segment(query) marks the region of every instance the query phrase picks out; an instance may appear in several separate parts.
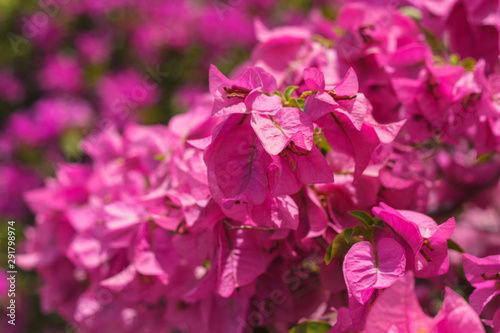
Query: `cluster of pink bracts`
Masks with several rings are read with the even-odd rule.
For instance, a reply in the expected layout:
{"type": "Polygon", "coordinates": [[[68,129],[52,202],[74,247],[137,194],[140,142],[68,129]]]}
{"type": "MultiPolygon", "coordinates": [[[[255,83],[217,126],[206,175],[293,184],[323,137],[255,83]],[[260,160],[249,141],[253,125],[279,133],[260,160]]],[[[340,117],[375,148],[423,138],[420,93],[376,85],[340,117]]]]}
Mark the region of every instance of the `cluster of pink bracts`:
{"type": "Polygon", "coordinates": [[[483,323],[500,333],[500,155],[500,88],[498,3],[483,1],[451,1],[438,5],[431,1],[415,5],[422,16],[415,20],[410,9],[357,3],[345,4],[334,23],[314,15],[308,24],[267,29],[259,20],[255,25],[258,42],[249,59],[228,77],[212,65],[209,75],[210,93],[196,95],[188,112],[174,117],[168,125],[142,126],[129,122],[122,131],[110,128],[87,137],[81,146],[94,163],[60,165],[55,179],[48,180],[45,187],[26,193],[26,201],[36,216],[36,226],[27,230],[24,255],[18,257],[22,268],[35,269],[43,280],[41,295],[44,311],[56,311],[83,332],[195,332],[246,333],[264,327],[270,332],[286,332],[296,324],[313,332],[486,332],[483,323]],[[466,278],[474,288],[468,302],[438,278],[460,276],[461,261],[466,278]],[[420,308],[432,288],[446,291],[439,312],[420,308]],[[459,55],[445,53],[446,48],[459,55]]]}

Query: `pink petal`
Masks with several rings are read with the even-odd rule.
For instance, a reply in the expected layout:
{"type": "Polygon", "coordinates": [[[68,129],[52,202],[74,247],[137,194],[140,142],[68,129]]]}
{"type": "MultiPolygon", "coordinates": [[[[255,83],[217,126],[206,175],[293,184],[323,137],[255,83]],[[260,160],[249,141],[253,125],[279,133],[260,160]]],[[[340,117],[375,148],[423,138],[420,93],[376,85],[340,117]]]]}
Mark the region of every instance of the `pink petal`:
{"type": "Polygon", "coordinates": [[[296,203],[288,196],[281,196],[267,200],[265,204],[254,206],[252,210],[252,218],[257,225],[274,228],[285,228],[295,230],[297,229],[299,223],[298,214],[298,208],[296,203]]]}
{"type": "Polygon", "coordinates": [[[492,323],[495,333],[500,333],[500,309],[498,309],[495,313],[493,319],[492,318],[492,323]]]}
{"type": "Polygon", "coordinates": [[[326,93],[321,93],[317,92],[312,95],[308,96],[306,100],[304,110],[311,118],[314,121],[335,110],[339,105],[331,96],[326,93]]]}
{"type": "MultiPolygon", "coordinates": [[[[338,107],[334,112],[342,113],[346,115],[350,120],[354,126],[357,130],[361,130],[367,114],[368,109],[366,97],[362,94],[358,94],[356,98],[351,101],[346,101],[351,103],[347,105],[345,100],[338,103],[344,102],[339,109],[338,107]]],[[[377,127],[373,126],[377,134],[380,138],[377,127]]],[[[391,126],[391,124],[385,126],[391,126]]]]}
{"type": "Polygon", "coordinates": [[[437,238],[446,239],[450,239],[455,229],[456,225],[456,223],[455,218],[452,217],[442,224],[439,225],[434,235],[433,236],[437,238]]]}
{"type": "Polygon", "coordinates": [[[67,254],[76,264],[81,265],[86,268],[93,269],[100,265],[107,259],[107,255],[106,251],[102,248],[102,244],[100,240],[84,233],[85,234],[78,234],[73,240],[69,248],[67,254]]]}
{"type": "Polygon", "coordinates": [[[406,220],[418,226],[420,234],[426,238],[430,237],[437,231],[438,227],[437,223],[430,217],[424,214],[418,212],[405,210],[397,210],[397,212],[403,216],[406,220]]]}
{"type": "Polygon", "coordinates": [[[147,275],[160,275],[166,273],[162,269],[158,262],[154,253],[148,250],[144,250],[138,249],[136,252],[134,259],[134,263],[137,270],[140,274],[147,275]]]}
{"type": "Polygon", "coordinates": [[[136,275],[136,271],[135,266],[131,264],[119,273],[102,281],[101,280],[101,285],[110,288],[111,290],[119,292],[124,289],[123,288],[134,280],[136,275]]]}
{"type": "Polygon", "coordinates": [[[472,285],[481,284],[485,282],[485,281],[480,274],[484,274],[487,276],[492,276],[498,272],[500,272],[500,255],[495,255],[489,256],[482,258],[478,258],[469,254],[462,254],[462,261],[465,274],[467,279],[472,285]]]}
{"type": "Polygon", "coordinates": [[[334,181],[333,172],[326,160],[317,147],[313,146],[310,154],[303,156],[293,156],[296,164],[296,170],[298,178],[305,184],[310,184],[331,183],[334,181]]]}
{"type": "Polygon", "coordinates": [[[311,238],[316,237],[322,235],[325,231],[327,227],[328,223],[328,218],[322,205],[318,197],[311,188],[307,187],[303,187],[307,195],[306,200],[306,209],[308,217],[309,223],[309,231],[306,237],[311,238]]]}
{"type": "Polygon", "coordinates": [[[246,230],[237,230],[227,231],[221,230],[219,234],[219,275],[217,283],[217,289],[219,294],[223,297],[228,297],[232,295],[236,288],[246,285],[254,281],[260,274],[264,273],[267,267],[267,260],[257,237],[255,233],[249,232],[246,230]]]}
{"type": "Polygon", "coordinates": [[[469,302],[472,308],[480,315],[484,308],[496,295],[500,295],[500,290],[495,285],[495,279],[490,281],[486,281],[475,289],[469,297],[469,302]]]}
{"type": "Polygon", "coordinates": [[[120,202],[117,202],[106,205],[104,209],[108,216],[106,219],[106,227],[110,230],[115,230],[128,228],[136,225],[141,222],[140,213],[139,209],[137,207],[120,202]]]}
{"type": "Polygon", "coordinates": [[[296,108],[282,108],[272,119],[268,116],[256,114],[252,114],[251,123],[252,127],[262,143],[265,150],[272,155],[278,155],[290,142],[296,133],[302,133],[301,141],[294,143],[303,149],[310,150],[314,144],[313,139],[313,125],[307,114],[296,108]]]}
{"type": "Polygon", "coordinates": [[[371,124],[376,132],[378,137],[382,143],[388,143],[393,142],[396,137],[403,126],[406,122],[406,120],[402,120],[397,122],[386,124],[371,124]]]}
{"type": "Polygon", "coordinates": [[[351,96],[356,95],[359,89],[358,80],[356,74],[352,68],[349,68],[344,77],[334,88],[336,95],[341,96],[351,96]]]}
{"type": "Polygon", "coordinates": [[[177,259],[175,249],[171,244],[171,240],[167,231],[156,227],[153,231],[150,231],[150,226],[146,223],[141,229],[138,235],[138,239],[134,254],[134,264],[137,271],[138,272],[144,275],[164,275],[164,280],[166,280],[166,273],[172,271],[176,265],[177,259]]]}
{"type": "Polygon", "coordinates": [[[313,68],[308,68],[304,69],[304,81],[307,86],[308,89],[312,91],[318,91],[321,93],[324,91],[325,87],[325,80],[323,72],[321,71],[317,68],[311,67],[313,68]]]}
{"type": "Polygon", "coordinates": [[[350,314],[348,309],[343,307],[341,307],[337,312],[337,317],[335,325],[326,333],[343,333],[347,332],[351,330],[352,332],[352,322],[350,314]]]}
{"type": "Polygon", "coordinates": [[[248,111],[259,111],[264,112],[269,114],[272,113],[274,114],[276,111],[282,108],[282,102],[281,98],[277,95],[272,95],[270,96],[266,95],[259,91],[253,91],[245,98],[245,104],[248,111]]]}
{"type": "Polygon", "coordinates": [[[448,287],[446,287],[445,298],[440,310],[436,317],[433,320],[433,326],[440,332],[458,333],[485,332],[484,327],[478,315],[464,299],[448,287]]]}
{"type": "Polygon", "coordinates": [[[418,253],[415,259],[415,277],[422,278],[428,278],[444,274],[448,271],[449,267],[448,245],[446,240],[441,238],[437,238],[433,235],[429,240],[434,250],[430,251],[428,248],[423,246],[421,250],[425,252],[429,256],[430,260],[429,262],[421,253],[418,253]]]}
{"type": "MultiPolygon", "coordinates": [[[[270,94],[274,93],[277,89],[277,84],[276,80],[271,74],[267,72],[263,69],[259,67],[253,67],[252,70],[259,76],[261,83],[261,87],[262,87],[261,91],[265,93],[270,94]]],[[[280,99],[277,95],[278,99],[280,99]]]]}
{"type": "Polygon", "coordinates": [[[332,149],[340,151],[354,157],[356,163],[354,175],[355,179],[359,178],[370,162],[372,154],[379,145],[380,141],[373,129],[367,125],[363,124],[362,129],[358,131],[347,116],[339,113],[335,116],[329,114],[322,117],[320,126],[324,128],[325,136],[332,149]]]}
{"type": "Polygon", "coordinates": [[[263,203],[267,196],[267,178],[268,158],[262,146],[255,135],[251,126],[247,123],[239,123],[240,116],[234,115],[226,121],[220,132],[206,151],[205,156],[211,193],[215,198],[239,200],[256,205],[263,203]]]}
{"type": "Polygon", "coordinates": [[[423,238],[419,231],[419,229],[416,224],[412,223],[402,216],[399,212],[383,203],[380,203],[380,207],[374,207],[372,210],[374,216],[384,221],[390,225],[394,230],[397,233],[408,243],[412,250],[415,256],[418,254],[423,242],[423,238]]]}
{"type": "Polygon", "coordinates": [[[269,167],[268,171],[269,187],[271,191],[272,196],[289,195],[297,193],[302,187],[302,183],[298,179],[296,173],[292,169],[289,162],[285,157],[281,156],[272,156],[273,160],[269,167]]]}
{"type": "Polygon", "coordinates": [[[405,273],[406,260],[403,248],[395,240],[388,238],[383,238],[376,244],[377,249],[378,265],[377,268],[374,250],[370,242],[364,241],[354,244],[345,257],[343,267],[345,280],[348,288],[357,301],[363,304],[369,299],[375,288],[380,289],[388,287],[401,276],[405,273]]]}
{"type": "Polygon", "coordinates": [[[366,326],[365,333],[386,333],[390,330],[397,332],[427,332],[432,319],[425,315],[421,308],[415,293],[413,276],[411,271],[399,279],[390,287],[383,292],[381,296],[377,299],[368,315],[366,326]]]}
{"type": "Polygon", "coordinates": [[[209,74],[209,85],[210,93],[214,96],[215,96],[217,91],[222,87],[226,86],[230,86],[232,85],[232,81],[230,80],[223,74],[218,70],[216,66],[212,65],[210,65],[209,74]]]}

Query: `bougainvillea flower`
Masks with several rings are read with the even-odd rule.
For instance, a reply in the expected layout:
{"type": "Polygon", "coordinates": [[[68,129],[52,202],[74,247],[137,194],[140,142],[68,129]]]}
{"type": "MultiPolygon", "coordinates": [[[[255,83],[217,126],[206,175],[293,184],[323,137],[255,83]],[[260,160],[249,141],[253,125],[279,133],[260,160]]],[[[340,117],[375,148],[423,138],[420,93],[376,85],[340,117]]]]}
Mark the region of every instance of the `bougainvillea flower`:
{"type": "Polygon", "coordinates": [[[354,179],[359,178],[368,165],[375,150],[380,144],[380,140],[372,126],[365,124],[362,125],[361,130],[357,130],[347,116],[343,114],[334,115],[333,112],[324,116],[316,122],[323,129],[325,137],[332,148],[354,158],[355,164],[354,179]]]}
{"type": "Polygon", "coordinates": [[[169,234],[160,228],[151,227],[152,224],[144,223],[140,229],[135,240],[136,247],[134,253],[134,265],[138,273],[147,276],[157,276],[162,284],[168,284],[170,274],[175,271],[176,265],[178,261],[178,257],[176,249],[169,234]]]}
{"type": "Polygon", "coordinates": [[[297,26],[291,26],[279,27],[271,30],[264,26],[260,20],[255,20],[255,32],[259,42],[256,46],[252,53],[252,62],[254,66],[262,67],[265,70],[273,75],[276,79],[279,87],[282,87],[285,82],[293,81],[290,84],[295,84],[293,77],[301,72],[306,65],[294,66],[297,60],[307,55],[310,51],[310,46],[309,42],[311,35],[311,31],[307,27],[297,26]]]}
{"type": "Polygon", "coordinates": [[[262,239],[258,234],[242,230],[224,230],[225,226],[219,230],[218,245],[218,256],[219,272],[217,286],[218,293],[224,297],[229,297],[238,289],[255,281],[258,276],[264,272],[268,264],[265,254],[261,251],[262,247],[262,239]]]}
{"type": "Polygon", "coordinates": [[[212,144],[206,149],[205,160],[207,166],[209,183],[212,195],[217,199],[226,199],[239,200],[248,203],[257,205],[263,203],[267,196],[267,167],[270,162],[270,157],[268,157],[262,145],[255,134],[253,129],[249,122],[240,123],[242,116],[236,114],[230,116],[227,120],[218,127],[218,133],[214,138],[212,144]]]}
{"type": "Polygon", "coordinates": [[[406,275],[398,279],[392,286],[385,290],[375,303],[367,318],[366,331],[374,333],[379,332],[414,332],[425,331],[431,324],[431,318],[424,313],[421,308],[415,292],[413,273],[409,272],[406,275]]]}
{"type": "Polygon", "coordinates": [[[307,114],[296,108],[285,107],[279,110],[274,116],[270,116],[261,114],[252,114],[251,120],[251,124],[266,151],[271,155],[279,155],[293,140],[293,145],[306,151],[310,151],[314,145],[313,134],[314,127],[307,114]]]}
{"type": "MultiPolygon", "coordinates": [[[[482,258],[478,258],[468,254],[462,254],[462,260],[465,274],[468,281],[476,288],[469,297],[470,306],[479,314],[481,314],[485,308],[496,296],[500,295],[500,255],[493,255],[482,258]]],[[[496,333],[500,328],[499,323],[500,309],[495,312],[493,319],[493,323],[496,333]]]]}
{"type": "Polygon", "coordinates": [[[403,216],[408,220],[418,225],[419,231],[423,238],[422,246],[415,259],[415,276],[422,278],[430,277],[447,273],[449,266],[448,247],[447,243],[454,231],[456,223],[454,218],[451,218],[442,224],[438,225],[434,220],[426,215],[417,212],[409,211],[400,211],[403,216]]]}
{"type": "Polygon", "coordinates": [[[210,91],[214,98],[214,104],[212,114],[215,116],[219,116],[237,113],[248,113],[251,111],[256,111],[263,112],[267,114],[273,114],[282,107],[282,101],[278,95],[272,95],[276,90],[277,86],[275,78],[260,67],[254,67],[247,69],[237,80],[230,80],[219,71],[213,64],[210,68],[209,78],[210,82],[210,91]]]}
{"type": "Polygon", "coordinates": [[[449,269],[448,248],[447,241],[451,236],[456,224],[453,218],[438,226],[436,222],[431,218],[423,214],[415,212],[402,210],[396,210],[381,202],[380,207],[375,207],[372,209],[374,216],[382,220],[391,226],[394,231],[402,238],[408,247],[407,256],[413,268],[417,277],[429,277],[444,274],[449,269]]]}
{"type": "Polygon", "coordinates": [[[280,228],[297,229],[299,224],[298,207],[297,205],[290,196],[280,196],[267,200],[264,204],[253,207],[251,214],[252,220],[262,226],[273,228],[280,228]]]}
{"type": "Polygon", "coordinates": [[[484,328],[479,318],[465,300],[446,286],[446,291],[444,301],[438,314],[433,318],[428,317],[422,310],[416,295],[415,291],[413,274],[409,271],[406,276],[402,277],[382,293],[375,303],[367,318],[365,333],[375,333],[432,332],[438,333],[445,332],[484,332],[484,328]]]}
{"type": "Polygon", "coordinates": [[[456,332],[460,333],[477,332],[485,332],[483,324],[478,316],[471,307],[465,300],[465,299],[456,293],[450,288],[446,286],[444,301],[437,315],[433,319],[432,328],[439,332],[456,332]]]}
{"type": "Polygon", "coordinates": [[[343,265],[344,278],[349,292],[360,304],[365,304],[371,297],[375,289],[381,289],[386,288],[393,284],[398,278],[404,275],[406,264],[406,260],[403,247],[396,241],[390,238],[381,238],[376,244],[374,249],[371,243],[367,241],[362,241],[353,245],[345,257],[343,265]]]}
{"type": "Polygon", "coordinates": [[[358,87],[358,81],[354,70],[350,67],[342,80],[334,86],[326,86],[324,74],[318,68],[308,68],[304,70],[304,80],[308,89],[315,93],[306,100],[305,111],[309,113],[313,121],[318,119],[330,112],[338,113],[342,113],[346,115],[352,123],[356,129],[360,130],[367,111],[367,106],[364,99],[361,101],[357,101],[358,87]]]}
{"type": "Polygon", "coordinates": [[[278,156],[273,156],[273,162],[269,165],[268,174],[269,186],[272,196],[294,194],[299,191],[303,184],[314,184],[331,183],[334,179],[332,170],[326,160],[317,147],[314,144],[311,151],[299,152],[296,149],[289,147],[278,156]]]}
{"type": "Polygon", "coordinates": [[[55,55],[51,55],[46,58],[44,66],[38,74],[38,80],[41,87],[47,90],[53,90],[71,93],[81,89],[82,83],[82,70],[79,65],[77,60],[75,58],[62,54],[57,54],[55,55]]]}

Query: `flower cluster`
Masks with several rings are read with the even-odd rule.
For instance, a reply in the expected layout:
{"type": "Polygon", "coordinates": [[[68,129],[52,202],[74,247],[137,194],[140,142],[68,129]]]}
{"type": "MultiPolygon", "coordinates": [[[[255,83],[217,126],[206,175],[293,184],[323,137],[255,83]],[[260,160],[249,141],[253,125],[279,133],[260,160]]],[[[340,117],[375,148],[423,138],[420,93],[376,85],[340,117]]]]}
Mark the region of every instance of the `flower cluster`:
{"type": "MultiPolygon", "coordinates": [[[[369,1],[345,2],[333,21],[313,11],[306,22],[271,29],[258,19],[254,23],[257,42],[247,61],[229,73],[213,65],[208,69],[209,93],[192,88],[182,96],[188,112],[174,116],[167,125],[138,125],[132,116],[118,119],[101,131],[90,134],[80,144],[89,162],[59,164],[55,177],[46,180],[46,186],[24,193],[25,201],[36,216],[36,224],[26,230],[26,241],[18,262],[24,269],[35,269],[43,281],[41,296],[43,311],[55,311],[83,332],[199,332],[446,332],[486,332],[485,325],[500,333],[500,195],[500,84],[498,4],[455,0],[438,5],[430,1],[411,1],[412,7],[369,1]],[[456,286],[467,281],[475,288],[467,302],[456,286]],[[440,309],[422,305],[428,300],[441,303],[440,309]]],[[[58,115],[54,106],[41,119],[15,114],[13,133],[29,133],[32,127],[48,123],[35,139],[48,140],[65,128],[92,126],[85,102],[57,99],[37,104],[37,114],[45,112],[47,103],[79,110],[74,117],[58,115]]],[[[132,100],[138,77],[133,71],[101,78],[99,106],[112,113],[117,97],[130,89],[132,100]]],[[[168,42],[158,33],[162,9],[149,4],[151,21],[137,34],[154,45],[168,42]]],[[[56,76],[44,81],[44,88],[77,91],[82,85],[70,74],[71,80],[56,76]]],[[[179,15],[173,15],[187,26],[169,36],[168,43],[185,48],[193,25],[179,15]]],[[[144,86],[148,93],[132,103],[139,110],[159,101],[159,93],[144,86]]],[[[122,3],[114,1],[101,6],[87,1],[70,9],[76,11],[105,11],[122,3]]],[[[71,62],[58,60],[63,73],[75,73],[71,62]]],[[[166,7],[191,13],[188,8],[168,3],[166,7]]],[[[18,140],[33,139],[33,135],[20,135],[18,140]]]]}

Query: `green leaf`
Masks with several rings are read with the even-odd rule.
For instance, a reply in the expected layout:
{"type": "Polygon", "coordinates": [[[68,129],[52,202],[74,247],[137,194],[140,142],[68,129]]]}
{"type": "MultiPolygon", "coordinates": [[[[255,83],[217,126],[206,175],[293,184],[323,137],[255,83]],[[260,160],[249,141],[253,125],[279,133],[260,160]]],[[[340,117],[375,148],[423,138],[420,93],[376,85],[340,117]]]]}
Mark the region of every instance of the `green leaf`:
{"type": "Polygon", "coordinates": [[[313,92],[311,91],[307,91],[303,92],[299,98],[300,99],[305,99],[305,97],[306,97],[313,94],[313,92]]]}
{"type": "Polygon", "coordinates": [[[356,225],[353,230],[353,234],[352,237],[357,236],[363,236],[366,238],[370,237],[369,236],[369,232],[372,230],[368,231],[374,227],[369,227],[369,229],[368,229],[365,227],[360,225],[356,225]]]}
{"type": "Polygon", "coordinates": [[[451,54],[449,57],[450,63],[455,66],[458,66],[460,63],[460,58],[458,54],[451,54]]]}
{"type": "Polygon", "coordinates": [[[315,131],[314,136],[314,140],[315,144],[322,153],[324,156],[328,151],[332,150],[331,146],[329,144],[326,139],[324,135],[324,133],[315,131]]]}
{"type": "Polygon", "coordinates": [[[363,240],[362,235],[366,239],[372,238],[375,231],[375,226],[366,227],[361,225],[357,225],[354,229],[352,228],[348,228],[344,229],[341,233],[336,236],[328,248],[325,254],[325,261],[328,265],[334,257],[342,254],[346,254],[350,247],[359,241],[363,240]]]}
{"type": "Polygon", "coordinates": [[[377,218],[374,219],[374,224],[375,226],[380,228],[385,229],[385,223],[381,220],[377,218]]]}
{"type": "Polygon", "coordinates": [[[328,323],[326,322],[317,321],[306,321],[290,329],[289,333],[325,333],[333,327],[328,323]]]}
{"type": "Polygon", "coordinates": [[[484,153],[478,156],[476,160],[476,164],[479,164],[487,162],[494,156],[494,153],[492,152],[486,152],[488,153],[484,153]]]}
{"type": "Polygon", "coordinates": [[[346,228],[342,233],[344,238],[347,244],[348,243],[349,243],[351,239],[351,237],[353,233],[353,229],[351,228],[346,228]]]}
{"type": "Polygon", "coordinates": [[[300,108],[300,107],[299,103],[297,99],[292,97],[292,98],[289,99],[286,105],[287,106],[291,107],[300,108]]]}
{"type": "Polygon", "coordinates": [[[305,100],[301,98],[297,100],[298,105],[301,110],[304,111],[305,105],[305,100]]]}
{"type": "Polygon", "coordinates": [[[280,91],[275,91],[274,94],[279,96],[283,99],[284,96],[283,95],[280,91]]]}
{"type": "Polygon", "coordinates": [[[465,251],[454,241],[450,239],[447,240],[448,249],[454,250],[461,253],[465,253],[465,251]]]}
{"type": "Polygon", "coordinates": [[[367,213],[363,211],[355,210],[347,212],[354,217],[363,224],[368,227],[368,226],[373,224],[373,218],[367,213]]]}
{"type": "Polygon", "coordinates": [[[348,244],[345,239],[342,233],[336,236],[328,248],[325,255],[325,261],[327,265],[329,264],[334,257],[344,252],[347,252],[348,248],[348,244]]]}
{"type": "Polygon", "coordinates": [[[166,156],[162,154],[155,154],[154,157],[154,159],[158,161],[162,161],[165,160],[166,156]]]}
{"type": "Polygon", "coordinates": [[[423,15],[421,11],[418,9],[414,7],[408,6],[404,6],[399,9],[402,14],[415,20],[419,21],[421,20],[423,15]]]}
{"type": "Polygon", "coordinates": [[[364,229],[364,230],[348,228],[344,229],[341,233],[336,236],[328,248],[325,254],[325,261],[328,265],[334,257],[341,254],[345,254],[353,244],[361,240],[360,238],[355,236],[361,235],[365,236],[369,233],[364,227],[358,226],[364,229]]]}
{"type": "Polygon", "coordinates": [[[71,130],[66,130],[60,138],[60,146],[66,157],[71,158],[76,158],[82,155],[83,153],[81,150],[79,145],[83,135],[81,131],[77,129],[69,129],[71,130]]]}
{"type": "Polygon", "coordinates": [[[281,98],[283,104],[286,104],[286,101],[283,95],[280,91],[276,91],[272,94],[277,95],[281,98]]]}
{"type": "Polygon", "coordinates": [[[464,68],[468,71],[474,71],[474,70],[476,63],[475,59],[471,58],[472,57],[468,57],[464,59],[463,59],[461,63],[464,68]]]}
{"type": "Polygon", "coordinates": [[[335,45],[335,41],[331,39],[325,38],[323,36],[319,35],[315,35],[311,36],[311,39],[319,43],[325,48],[333,48],[335,45]]]}
{"type": "Polygon", "coordinates": [[[296,86],[290,86],[286,88],[284,94],[286,100],[288,101],[290,98],[293,92],[297,90],[300,87],[296,86]]]}

